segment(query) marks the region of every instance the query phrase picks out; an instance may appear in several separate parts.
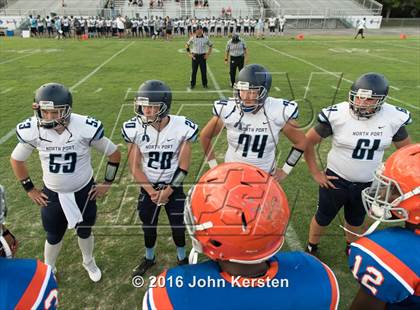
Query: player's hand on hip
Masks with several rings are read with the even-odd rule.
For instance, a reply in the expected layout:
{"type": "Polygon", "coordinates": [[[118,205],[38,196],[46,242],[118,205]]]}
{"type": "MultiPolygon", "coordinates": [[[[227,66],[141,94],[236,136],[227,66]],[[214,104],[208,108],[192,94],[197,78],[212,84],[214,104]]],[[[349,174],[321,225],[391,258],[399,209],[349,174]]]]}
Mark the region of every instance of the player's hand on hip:
{"type": "Polygon", "coordinates": [[[280,183],[281,182],[288,176],[283,170],[284,169],[278,168],[277,167],[275,171],[272,175],[275,180],[280,183]]]}
{"type": "Polygon", "coordinates": [[[46,194],[39,190],[35,188],[32,189],[32,190],[27,193],[27,194],[33,202],[42,207],[46,207],[48,203],[48,197],[46,194]]]}
{"type": "Polygon", "coordinates": [[[335,176],[330,176],[326,175],[324,171],[318,171],[318,172],[312,175],[314,179],[321,187],[326,188],[337,189],[335,185],[331,182],[331,180],[335,180],[339,178],[335,176]]]}
{"type": "Polygon", "coordinates": [[[89,200],[95,200],[95,199],[104,197],[108,191],[110,189],[111,185],[110,183],[104,183],[106,182],[99,184],[92,186],[92,187],[88,194],[89,200]]]}
{"type": "Polygon", "coordinates": [[[206,53],[204,56],[204,59],[207,60],[209,56],[210,55],[206,53]]]}

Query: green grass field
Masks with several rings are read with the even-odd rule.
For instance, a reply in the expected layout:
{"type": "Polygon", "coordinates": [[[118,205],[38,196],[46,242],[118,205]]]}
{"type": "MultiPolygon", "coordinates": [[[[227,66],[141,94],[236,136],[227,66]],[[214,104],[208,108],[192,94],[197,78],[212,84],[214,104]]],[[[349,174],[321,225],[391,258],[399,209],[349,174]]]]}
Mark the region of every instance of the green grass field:
{"type": "MultiPolygon", "coordinates": [[[[137,87],[146,79],[161,79],[168,83],[174,92],[174,100],[171,113],[186,115],[203,126],[211,116],[211,103],[221,96],[230,96],[228,69],[223,63],[224,39],[214,39],[215,50],[208,63],[209,91],[205,92],[200,85],[200,76],[195,91],[187,91],[191,65],[183,50],[184,40],[179,39],[169,42],[142,40],[91,40],[79,42],[74,40],[24,39],[0,39],[0,170],[1,182],[6,188],[9,207],[8,225],[21,242],[18,257],[43,258],[44,232],[41,224],[39,208],[32,204],[13,175],[9,162],[10,155],[17,141],[12,131],[17,123],[30,116],[34,91],[43,83],[55,81],[72,88],[74,99],[74,112],[94,116],[104,123],[106,135],[121,146],[125,163],[127,149],[120,134],[121,123],[133,116],[132,98],[137,87]]],[[[420,105],[420,36],[402,40],[395,36],[372,36],[364,40],[354,40],[350,37],[307,37],[302,42],[286,38],[267,39],[263,41],[248,40],[249,63],[263,63],[273,74],[272,96],[295,99],[300,103],[300,123],[308,129],[321,107],[346,100],[350,82],[363,73],[373,71],[384,73],[392,86],[388,102],[410,110],[415,121],[408,129],[414,141],[420,141],[420,126],[418,120],[420,105]]],[[[98,219],[94,231],[96,243],[95,254],[97,263],[103,270],[103,279],[97,285],[91,282],[81,264],[81,256],[73,230],[67,233],[64,246],[57,262],[61,309],[83,309],[140,308],[144,290],[131,286],[131,271],[143,254],[143,239],[136,210],[137,189],[131,179],[127,166],[122,164],[117,181],[106,198],[98,203],[98,219]]],[[[283,184],[293,210],[284,251],[302,249],[306,243],[309,223],[317,204],[317,187],[303,160],[283,184]]],[[[340,309],[347,309],[357,289],[357,284],[349,272],[344,254],[344,234],[339,225],[342,221],[341,214],[331,225],[320,246],[320,258],[333,269],[339,281],[341,292],[340,309]]],[[[176,253],[168,226],[159,227],[157,254],[158,263],[152,270],[152,274],[160,273],[163,269],[176,264],[176,253]]],[[[192,167],[188,180],[191,185],[202,173],[203,154],[198,142],[194,147],[192,167]]],[[[36,185],[41,186],[39,157],[34,153],[28,163],[30,174],[36,185]]],[[[99,155],[94,153],[94,165],[99,181],[103,179],[104,166],[99,155]]],[[[290,148],[290,143],[281,138],[279,160],[281,166],[290,148]]],[[[224,134],[217,145],[217,157],[222,160],[226,146],[224,134]]],[[[319,147],[323,163],[331,143],[327,140],[319,147]]],[[[161,212],[161,224],[167,223],[165,212],[161,212]]]]}

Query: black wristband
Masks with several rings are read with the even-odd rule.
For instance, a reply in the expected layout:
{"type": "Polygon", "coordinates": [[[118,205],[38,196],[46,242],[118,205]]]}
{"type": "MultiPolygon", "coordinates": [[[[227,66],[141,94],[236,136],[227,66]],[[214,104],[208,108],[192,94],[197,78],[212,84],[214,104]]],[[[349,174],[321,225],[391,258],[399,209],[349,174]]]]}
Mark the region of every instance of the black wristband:
{"type": "Polygon", "coordinates": [[[29,192],[30,191],[35,187],[31,179],[30,178],[29,176],[27,179],[21,180],[21,183],[26,192],[29,192]]]}
{"type": "Polygon", "coordinates": [[[106,167],[105,176],[105,181],[111,183],[114,181],[119,167],[119,163],[108,162],[106,167]]]}
{"type": "Polygon", "coordinates": [[[178,167],[176,170],[170,183],[171,188],[174,190],[177,188],[182,186],[182,184],[188,173],[189,172],[185,170],[178,167]]]}

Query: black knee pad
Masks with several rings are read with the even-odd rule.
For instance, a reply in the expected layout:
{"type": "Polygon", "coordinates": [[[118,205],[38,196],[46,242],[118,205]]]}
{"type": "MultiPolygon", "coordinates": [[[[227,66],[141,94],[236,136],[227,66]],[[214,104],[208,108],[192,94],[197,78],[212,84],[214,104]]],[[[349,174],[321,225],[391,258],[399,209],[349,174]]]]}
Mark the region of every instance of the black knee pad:
{"type": "Polygon", "coordinates": [[[49,244],[53,245],[57,244],[63,239],[64,233],[62,234],[53,233],[47,232],[47,240],[49,244]]]}
{"type": "Polygon", "coordinates": [[[315,215],[315,219],[318,224],[318,225],[323,226],[327,226],[331,223],[335,216],[332,217],[332,216],[324,214],[320,212],[319,207],[315,215]]]}
{"type": "Polygon", "coordinates": [[[92,227],[77,227],[76,230],[78,237],[80,237],[82,239],[86,239],[90,237],[92,229],[90,228],[92,227]]]}
{"type": "Polygon", "coordinates": [[[346,214],[345,215],[345,219],[346,221],[349,225],[357,227],[362,225],[364,221],[365,217],[365,214],[354,215],[350,216],[346,214]]]}

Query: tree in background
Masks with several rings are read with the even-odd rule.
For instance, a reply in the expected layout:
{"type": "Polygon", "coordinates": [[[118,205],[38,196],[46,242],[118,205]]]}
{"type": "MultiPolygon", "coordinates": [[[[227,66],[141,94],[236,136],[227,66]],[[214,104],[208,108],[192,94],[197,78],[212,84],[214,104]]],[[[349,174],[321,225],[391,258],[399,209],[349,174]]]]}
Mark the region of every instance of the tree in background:
{"type": "Polygon", "coordinates": [[[388,19],[391,17],[409,17],[411,18],[420,17],[420,0],[379,0],[380,3],[383,4],[383,13],[385,18],[388,19]]]}

